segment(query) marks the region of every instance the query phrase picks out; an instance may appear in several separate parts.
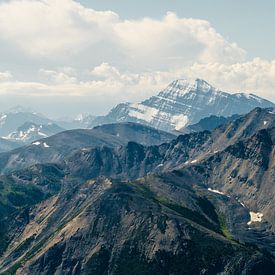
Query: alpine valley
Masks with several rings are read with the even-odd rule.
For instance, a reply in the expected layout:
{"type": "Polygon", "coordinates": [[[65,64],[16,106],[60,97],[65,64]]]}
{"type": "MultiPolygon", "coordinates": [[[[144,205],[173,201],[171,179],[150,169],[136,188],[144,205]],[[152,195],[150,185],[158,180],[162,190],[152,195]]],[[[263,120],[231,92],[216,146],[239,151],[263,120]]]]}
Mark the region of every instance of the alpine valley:
{"type": "Polygon", "coordinates": [[[140,103],[122,103],[112,109],[106,116],[94,117],[90,115],[70,120],[53,120],[29,110],[6,111],[0,117],[0,240],[0,274],[72,274],[127,275],[154,274],[165,275],[198,274],[211,275],[215,274],[270,275],[275,272],[275,104],[252,94],[237,93],[231,94],[217,90],[205,81],[198,79],[192,83],[182,80],[176,80],[160,93],[140,103]]]}

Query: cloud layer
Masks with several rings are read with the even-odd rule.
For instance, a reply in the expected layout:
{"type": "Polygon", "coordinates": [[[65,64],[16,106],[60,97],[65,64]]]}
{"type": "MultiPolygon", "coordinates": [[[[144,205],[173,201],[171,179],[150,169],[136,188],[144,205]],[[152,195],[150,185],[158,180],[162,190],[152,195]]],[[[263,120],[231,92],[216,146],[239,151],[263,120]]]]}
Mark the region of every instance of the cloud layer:
{"type": "Polygon", "coordinates": [[[15,0],[0,4],[0,37],[1,49],[0,58],[5,61],[1,66],[0,79],[0,95],[27,96],[35,97],[42,96],[78,97],[82,96],[95,97],[110,96],[114,97],[113,104],[120,100],[127,101],[138,100],[157,92],[175,78],[203,78],[224,90],[256,92],[260,95],[274,100],[275,74],[275,61],[262,60],[258,58],[247,60],[245,50],[233,42],[229,42],[217,32],[209,22],[197,19],[179,18],[176,14],[169,12],[161,19],[143,18],[139,20],[122,20],[119,15],[111,11],[96,11],[85,7],[75,1],[69,0],[42,0],[38,1],[24,0],[15,0]],[[22,71],[26,71],[25,77],[22,71]]]}

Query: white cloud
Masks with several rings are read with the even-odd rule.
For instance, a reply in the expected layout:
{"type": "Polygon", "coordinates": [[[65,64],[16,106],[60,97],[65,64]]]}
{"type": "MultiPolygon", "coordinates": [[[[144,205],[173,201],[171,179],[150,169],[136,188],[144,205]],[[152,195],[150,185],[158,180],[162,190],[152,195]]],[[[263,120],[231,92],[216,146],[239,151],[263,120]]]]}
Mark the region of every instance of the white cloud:
{"type": "Polygon", "coordinates": [[[46,58],[63,60],[74,56],[79,58],[94,59],[93,53],[102,57],[109,56],[108,62],[118,61],[117,56],[123,57],[119,62],[130,68],[148,68],[155,69],[179,66],[195,61],[206,62],[216,62],[231,63],[245,59],[245,51],[236,45],[225,40],[207,21],[194,19],[178,18],[176,14],[169,12],[160,20],[147,18],[140,20],[122,20],[116,13],[109,11],[102,12],[86,8],[77,2],[70,0],[42,0],[38,1],[24,0],[20,1],[14,0],[0,5],[0,39],[16,46],[26,54],[32,57],[46,58]]]}
{"type": "Polygon", "coordinates": [[[91,107],[103,97],[116,104],[121,101],[133,101],[140,100],[156,93],[163,88],[171,81],[177,78],[203,78],[222,90],[252,92],[275,101],[275,61],[264,60],[257,58],[250,60],[246,60],[246,52],[235,43],[228,41],[218,33],[208,21],[196,19],[181,18],[169,11],[162,19],[143,18],[139,20],[122,20],[117,13],[110,11],[97,11],[87,8],[73,0],[14,0],[0,4],[0,38],[1,48],[0,57],[7,54],[10,59],[14,58],[20,69],[20,80],[12,70],[13,76],[9,71],[0,72],[0,95],[43,97],[87,97],[92,98],[91,107]],[[38,72],[33,74],[24,81],[24,66],[31,68],[41,68],[38,72]]]}
{"type": "Polygon", "coordinates": [[[259,95],[270,99],[274,101],[275,99],[275,60],[271,61],[263,60],[259,58],[255,58],[253,60],[245,62],[232,64],[228,65],[219,63],[214,63],[202,64],[196,63],[182,71],[182,74],[188,77],[193,78],[197,77],[205,79],[217,87],[223,90],[227,90],[237,92],[246,92],[255,93],[259,95]]]}
{"type": "Polygon", "coordinates": [[[117,102],[131,100],[139,100],[151,95],[165,86],[174,77],[174,73],[164,72],[138,73],[121,72],[119,69],[112,66],[107,63],[103,63],[91,70],[90,74],[91,78],[87,80],[81,80],[76,77],[75,72],[72,68],[64,68],[57,70],[51,70],[41,69],[39,72],[40,81],[33,82],[10,80],[0,83],[0,95],[19,95],[51,97],[54,96],[77,96],[82,97],[87,96],[100,97],[109,96],[114,98],[117,102]],[[142,86],[143,91],[139,92],[142,86]]]}
{"type": "Polygon", "coordinates": [[[24,0],[20,1],[16,0],[0,4],[0,35],[2,39],[12,42],[26,53],[30,55],[39,56],[48,56],[69,55],[80,51],[105,39],[109,34],[109,27],[111,27],[113,22],[117,20],[117,15],[111,11],[99,12],[86,8],[74,1],[68,0],[39,0],[41,1],[24,0]]]}
{"type": "Polygon", "coordinates": [[[74,70],[71,68],[66,67],[61,70],[55,71],[57,70],[52,70],[40,69],[39,73],[42,79],[43,79],[49,83],[62,84],[72,84],[77,82],[77,81],[74,70]]]}
{"type": "Polygon", "coordinates": [[[117,68],[105,62],[94,68],[90,71],[90,79],[84,80],[78,78],[73,68],[64,68],[57,70],[50,70],[42,69],[39,71],[40,81],[26,82],[28,81],[17,81],[10,78],[8,72],[4,81],[0,82],[0,95],[11,95],[46,96],[50,97],[55,96],[61,97],[65,96],[90,97],[96,98],[105,97],[113,98],[114,104],[123,101],[138,101],[146,98],[156,93],[162,89],[171,81],[175,79],[184,77],[191,80],[195,78],[203,78],[216,87],[229,92],[251,92],[267,98],[274,101],[275,97],[274,91],[275,85],[274,74],[275,76],[275,61],[265,61],[257,58],[249,62],[227,65],[216,63],[196,63],[187,68],[167,71],[142,72],[140,73],[122,72],[117,68]]]}
{"type": "Polygon", "coordinates": [[[7,72],[0,72],[0,82],[2,82],[7,81],[12,79],[12,74],[10,72],[6,71],[7,72]]]}
{"type": "Polygon", "coordinates": [[[92,68],[91,75],[93,76],[103,78],[115,78],[120,77],[120,73],[118,69],[114,67],[109,65],[108,63],[104,62],[98,66],[96,66],[93,70],[92,68]]]}
{"type": "Polygon", "coordinates": [[[249,91],[274,101],[274,78],[272,78],[274,67],[274,62],[270,62],[258,60],[259,63],[265,63],[264,68],[259,65],[262,71],[259,76],[257,70],[252,74],[251,73],[255,67],[257,68],[257,60],[237,65],[209,64],[195,64],[188,69],[163,72],[159,71],[138,73],[123,72],[107,63],[104,63],[94,68],[91,72],[91,79],[85,80],[81,80],[74,75],[72,69],[65,69],[56,71],[52,70],[40,70],[41,81],[32,82],[11,80],[0,82],[0,96],[6,97],[8,96],[13,99],[25,97],[34,102],[33,109],[40,105],[46,113],[51,110],[53,101],[62,103],[49,113],[51,115],[53,111],[58,115],[62,115],[66,114],[71,115],[81,112],[91,112],[94,114],[104,114],[115,105],[121,102],[137,102],[157,93],[173,80],[185,76],[190,79],[200,77],[207,79],[213,85],[223,90],[234,91],[249,91]],[[62,105],[65,100],[69,105],[62,105]],[[85,110],[80,106],[86,104],[85,110]]]}
{"type": "Polygon", "coordinates": [[[195,60],[201,62],[218,62],[229,63],[245,60],[245,51],[239,47],[234,43],[230,43],[223,38],[207,21],[203,20],[194,19],[178,18],[176,14],[169,11],[162,20],[157,20],[146,18],[139,21],[122,21],[116,24],[115,29],[119,37],[120,42],[129,55],[136,62],[140,62],[144,57],[144,61],[149,62],[154,61],[159,67],[164,61],[166,67],[170,65],[175,66],[181,66],[195,60]]]}

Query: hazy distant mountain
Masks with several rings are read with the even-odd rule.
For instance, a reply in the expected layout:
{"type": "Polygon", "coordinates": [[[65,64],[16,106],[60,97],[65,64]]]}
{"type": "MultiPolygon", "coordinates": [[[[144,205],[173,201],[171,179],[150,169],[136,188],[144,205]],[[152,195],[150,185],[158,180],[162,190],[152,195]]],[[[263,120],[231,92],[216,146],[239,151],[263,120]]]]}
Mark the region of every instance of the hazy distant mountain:
{"type": "Polygon", "coordinates": [[[65,130],[86,128],[94,121],[94,116],[88,115],[80,115],[76,118],[72,119],[50,119],[43,115],[35,112],[28,108],[25,108],[20,106],[16,106],[0,114],[0,137],[4,137],[11,140],[23,141],[27,143],[32,141],[36,139],[41,139],[65,130]]]}
{"type": "Polygon", "coordinates": [[[235,115],[228,117],[219,116],[211,115],[211,116],[203,118],[197,123],[189,125],[181,130],[176,131],[174,132],[178,134],[181,133],[181,134],[193,132],[198,132],[207,130],[210,131],[219,126],[228,122],[236,120],[241,115],[235,115]]]}
{"type": "Polygon", "coordinates": [[[33,141],[48,137],[63,131],[66,130],[53,123],[43,124],[36,124],[31,122],[27,122],[20,126],[17,130],[17,131],[11,133],[6,137],[8,140],[15,141],[20,141],[24,143],[29,143],[33,141]]]}
{"type": "Polygon", "coordinates": [[[96,117],[97,116],[95,116],[88,114],[79,114],[77,117],[73,118],[68,118],[58,119],[56,120],[56,124],[68,130],[75,129],[85,128],[89,128],[90,126],[93,122],[96,117]]]}
{"type": "Polygon", "coordinates": [[[19,147],[23,145],[24,144],[20,142],[16,142],[12,141],[2,138],[0,138],[0,153],[3,152],[9,151],[19,147]]]}
{"type": "Polygon", "coordinates": [[[29,145],[4,154],[0,154],[0,172],[2,169],[7,170],[19,169],[19,167],[24,168],[36,163],[59,162],[63,162],[66,156],[72,154],[77,150],[82,150],[84,151],[92,148],[105,146],[111,148],[123,146],[127,145],[131,141],[145,145],[158,145],[165,142],[169,142],[177,136],[147,126],[134,123],[122,123],[114,125],[113,124],[100,126],[93,129],[80,129],[64,131],[50,137],[38,140],[29,145]]]}
{"type": "Polygon", "coordinates": [[[29,122],[36,124],[45,124],[52,123],[52,120],[51,120],[40,114],[33,112],[21,112],[20,108],[18,112],[13,111],[11,112],[0,113],[0,136],[7,136],[13,132],[17,131],[17,129],[26,123],[29,122]]]}
{"type": "Polygon", "coordinates": [[[275,106],[272,102],[269,101],[252,94],[239,93],[231,94],[218,90],[203,80],[198,79],[194,82],[190,83],[185,80],[177,80],[173,82],[165,89],[158,94],[140,103],[123,103],[118,105],[114,108],[106,116],[96,118],[92,123],[92,125],[127,121],[138,122],[168,131],[180,130],[188,125],[196,123],[203,118],[212,115],[228,117],[237,114],[244,114],[256,107],[266,108],[275,106]]]}

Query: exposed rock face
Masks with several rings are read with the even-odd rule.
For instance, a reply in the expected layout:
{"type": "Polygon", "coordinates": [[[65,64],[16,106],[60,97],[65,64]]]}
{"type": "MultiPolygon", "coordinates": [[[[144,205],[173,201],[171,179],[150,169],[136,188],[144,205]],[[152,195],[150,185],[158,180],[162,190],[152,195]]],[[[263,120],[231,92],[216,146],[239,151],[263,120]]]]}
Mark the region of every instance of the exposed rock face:
{"type": "Polygon", "coordinates": [[[231,121],[233,121],[240,117],[240,115],[235,115],[228,117],[219,116],[211,115],[211,116],[203,118],[197,123],[190,125],[189,125],[180,131],[175,132],[183,134],[193,132],[207,131],[211,131],[216,128],[231,121]]]}
{"type": "Polygon", "coordinates": [[[18,169],[26,168],[33,164],[53,162],[64,162],[64,158],[73,152],[81,149],[82,150],[86,148],[93,148],[102,146],[106,146],[110,148],[126,145],[130,140],[141,144],[148,145],[159,144],[170,141],[177,136],[153,128],[148,126],[141,125],[134,123],[122,123],[115,125],[105,125],[91,129],[72,130],[59,133],[59,134],[34,142],[30,145],[15,150],[4,154],[0,154],[0,170],[3,172],[18,169]]]}
{"type": "Polygon", "coordinates": [[[86,178],[102,175],[116,177],[120,177],[124,176],[132,178],[145,175],[150,172],[174,168],[181,165],[187,161],[191,162],[224,149],[228,146],[251,136],[260,130],[275,126],[274,114],[268,109],[261,109],[259,108],[252,111],[248,114],[215,129],[211,132],[207,131],[182,135],[170,142],[164,143],[158,146],[145,146],[171,140],[175,136],[144,126],[139,126],[133,123],[128,124],[108,125],[95,128],[91,130],[75,130],[67,131],[20,149],[4,154],[0,154],[0,167],[3,172],[26,167],[38,163],[56,162],[66,164],[70,167],[69,171],[81,174],[86,178]],[[127,131],[127,135],[123,134],[127,131]],[[133,140],[129,144],[129,140],[133,140]]]}
{"type": "Polygon", "coordinates": [[[158,94],[140,103],[124,103],[120,104],[111,110],[110,113],[103,117],[99,117],[94,120],[91,125],[129,121],[142,123],[148,125],[167,131],[179,131],[183,129],[188,125],[196,123],[203,118],[212,115],[228,117],[237,114],[244,114],[256,107],[266,108],[269,107],[275,107],[273,103],[254,95],[241,93],[231,94],[224,92],[218,90],[203,80],[198,79],[193,83],[189,83],[185,80],[177,80],[173,82],[165,89],[158,94]]]}
{"type": "Polygon", "coordinates": [[[254,212],[259,212],[264,214],[265,219],[272,227],[272,232],[275,228],[274,217],[275,210],[274,207],[275,203],[274,198],[275,187],[274,185],[275,175],[274,171],[275,167],[275,128],[261,130],[250,138],[246,139],[228,147],[224,151],[219,152],[197,164],[196,168],[201,169],[201,172],[195,174],[202,176],[201,181],[207,183],[211,188],[219,190],[229,195],[234,195],[249,209],[254,212]]]}
{"type": "Polygon", "coordinates": [[[87,134],[72,131],[61,138],[41,140],[42,150],[30,154],[29,147],[21,148],[16,162],[23,156],[34,159],[33,165],[21,170],[10,154],[0,155],[3,172],[9,164],[14,170],[1,177],[7,183],[0,199],[2,203],[0,241],[0,272],[23,274],[203,274],[271,274],[275,267],[274,231],[275,227],[274,211],[275,153],[275,123],[273,110],[255,109],[248,114],[218,127],[212,131],[197,132],[179,136],[171,141],[157,145],[142,144],[129,140],[140,134],[139,141],[147,141],[144,129],[124,131],[122,125],[105,126],[87,134]],[[29,198],[24,205],[17,205],[9,198],[11,192],[29,198]],[[62,150],[62,158],[52,159],[47,153],[53,146],[55,150],[62,150]],[[72,136],[74,143],[66,145],[72,136]],[[7,219],[11,212],[13,219],[7,219]],[[19,186],[25,186],[20,192],[19,186]]]}
{"type": "MultiPolygon", "coordinates": [[[[246,246],[230,240],[230,236],[227,237],[217,211],[218,205],[225,208],[223,199],[219,199],[215,207],[210,198],[197,196],[195,191],[191,187],[181,186],[179,180],[174,178],[169,184],[159,178],[158,183],[149,178],[145,182],[125,183],[116,182],[103,178],[95,181],[89,181],[82,185],[63,192],[57,199],[48,202],[50,210],[39,206],[31,211],[29,216],[42,216],[48,213],[46,219],[48,226],[41,221],[31,219],[29,223],[35,223],[35,231],[37,235],[33,238],[21,239],[22,246],[24,244],[27,254],[23,255],[21,251],[11,246],[4,256],[12,262],[21,254],[22,255],[15,268],[12,263],[8,271],[17,269],[17,274],[130,274],[147,274],[151,273],[168,274],[200,274],[203,270],[205,274],[215,274],[221,272],[225,274],[236,274],[242,272],[249,274],[256,274],[261,271],[265,274],[275,266],[272,258],[255,251],[253,247],[246,246]],[[180,194],[185,194],[179,202],[174,201],[180,194]],[[175,192],[167,193],[175,188],[175,192]],[[165,193],[166,197],[159,196],[165,193]]],[[[20,236],[29,236],[26,227],[20,236]]]]}

